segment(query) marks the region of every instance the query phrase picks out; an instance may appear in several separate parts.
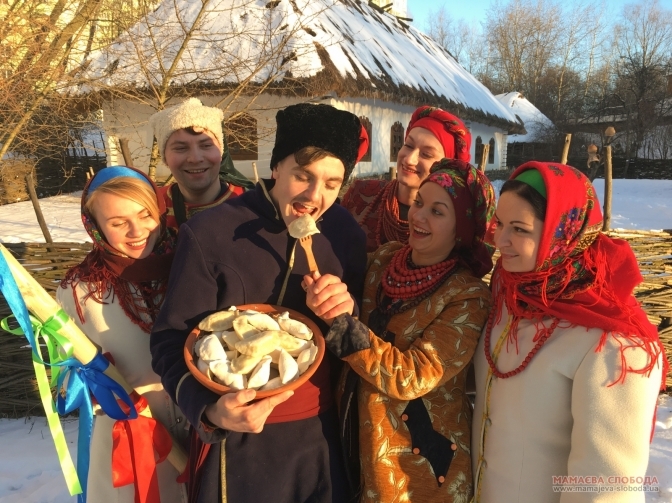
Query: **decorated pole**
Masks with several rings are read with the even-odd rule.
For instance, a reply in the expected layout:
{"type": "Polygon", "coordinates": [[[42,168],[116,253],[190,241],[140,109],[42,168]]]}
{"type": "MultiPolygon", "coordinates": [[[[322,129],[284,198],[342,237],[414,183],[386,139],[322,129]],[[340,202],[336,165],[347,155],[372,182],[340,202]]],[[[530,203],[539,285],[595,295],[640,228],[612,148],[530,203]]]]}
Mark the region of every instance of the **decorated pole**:
{"type": "MultiPolygon", "coordinates": [[[[71,463],[66,447],[59,446],[58,437],[62,437],[61,424],[54,424],[54,407],[38,345],[35,340],[41,335],[46,341],[50,355],[52,370],[52,387],[58,374],[58,388],[64,385],[65,375],[59,372],[62,366],[69,370],[66,397],[57,394],[59,412],[66,413],[80,407],[80,440],[89,443],[92,423],[90,397],[91,392],[105,413],[117,420],[135,419],[139,413],[146,418],[151,418],[151,412],[144,399],[125,380],[118,370],[101,355],[98,349],[60,307],[57,303],[21,265],[4,246],[0,243],[0,288],[21,327],[21,333],[25,334],[31,344],[34,363],[43,404],[71,494],[85,492],[86,482],[85,478],[88,471],[88,451],[79,453],[78,458],[79,481],[66,471],[71,463]],[[31,327],[31,320],[26,323],[27,309],[38,319],[35,336],[31,327]],[[86,470],[79,470],[82,454],[85,458],[86,470]],[[59,358],[65,352],[67,360],[54,362],[59,358]],[[83,436],[81,432],[87,428],[88,432],[83,436]],[[59,351],[52,346],[61,346],[59,351]],[[68,397],[72,393],[76,397],[68,397]]],[[[187,466],[187,457],[177,442],[173,441],[171,450],[159,458],[165,458],[182,474],[187,466]]]]}

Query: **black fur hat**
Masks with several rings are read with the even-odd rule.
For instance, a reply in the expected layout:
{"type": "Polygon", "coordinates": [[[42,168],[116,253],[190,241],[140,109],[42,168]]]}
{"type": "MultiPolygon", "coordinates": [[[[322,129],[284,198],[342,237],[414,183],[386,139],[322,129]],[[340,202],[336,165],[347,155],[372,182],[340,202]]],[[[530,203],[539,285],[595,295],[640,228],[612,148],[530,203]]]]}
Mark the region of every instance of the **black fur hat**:
{"type": "Polygon", "coordinates": [[[290,106],[276,113],[277,132],[270,165],[273,170],[278,163],[288,156],[308,146],[318,147],[329,152],[342,161],[345,167],[345,174],[344,181],[348,179],[355,165],[367,151],[369,142],[366,132],[357,116],[349,112],[341,110],[329,105],[303,103],[290,106]]]}

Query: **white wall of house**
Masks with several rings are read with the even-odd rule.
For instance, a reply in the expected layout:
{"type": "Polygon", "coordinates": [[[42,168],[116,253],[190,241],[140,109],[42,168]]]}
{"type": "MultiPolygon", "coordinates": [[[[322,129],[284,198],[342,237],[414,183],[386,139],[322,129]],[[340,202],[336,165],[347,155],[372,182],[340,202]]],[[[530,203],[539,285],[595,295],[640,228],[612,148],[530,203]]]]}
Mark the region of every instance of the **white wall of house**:
{"type": "MultiPolygon", "coordinates": [[[[125,164],[117,140],[127,137],[133,162],[136,168],[147,171],[151,152],[152,133],[147,121],[156,109],[148,105],[124,100],[104,103],[103,112],[103,125],[107,139],[106,151],[108,165],[125,164]]],[[[345,99],[330,98],[316,102],[331,104],[336,107],[368,118],[372,126],[372,162],[359,162],[355,168],[354,176],[366,176],[379,173],[386,173],[397,162],[390,159],[391,129],[395,122],[400,122],[405,130],[415,107],[377,100],[349,98],[345,99]]],[[[258,176],[265,178],[270,177],[270,164],[275,132],[275,116],[278,110],[306,100],[292,99],[267,95],[262,95],[255,101],[258,141],[258,157],[256,161],[234,160],[235,167],[248,178],[254,178],[253,163],[256,163],[258,176]]],[[[486,169],[499,169],[506,160],[506,131],[474,122],[466,122],[472,134],[471,157],[472,163],[477,164],[475,157],[475,138],[480,135],[485,145],[494,137],[496,144],[494,162],[487,165],[486,169]]],[[[199,97],[205,105],[220,106],[221,97],[199,97]]],[[[161,160],[157,168],[157,176],[164,177],[169,175],[168,169],[161,160]]],[[[225,111],[225,116],[231,115],[236,109],[235,103],[225,111]]],[[[175,100],[172,104],[176,104],[183,100],[175,100]]]]}
{"type": "Polygon", "coordinates": [[[477,137],[481,138],[483,145],[489,144],[490,140],[494,138],[495,142],[495,146],[493,163],[486,163],[486,170],[496,170],[506,168],[507,132],[507,131],[497,127],[489,126],[477,122],[467,121],[465,123],[470,131],[472,136],[471,145],[471,160],[472,164],[476,165],[481,161],[476,156],[475,150],[477,137]]]}
{"type": "Polygon", "coordinates": [[[405,129],[415,108],[394,103],[377,100],[348,98],[350,99],[331,99],[328,103],[337,108],[348,111],[360,117],[367,117],[371,123],[371,162],[359,162],[355,168],[354,176],[359,177],[388,172],[390,167],[396,166],[396,160],[392,161],[390,157],[391,141],[390,143],[391,128],[395,122],[400,122],[405,129]]]}

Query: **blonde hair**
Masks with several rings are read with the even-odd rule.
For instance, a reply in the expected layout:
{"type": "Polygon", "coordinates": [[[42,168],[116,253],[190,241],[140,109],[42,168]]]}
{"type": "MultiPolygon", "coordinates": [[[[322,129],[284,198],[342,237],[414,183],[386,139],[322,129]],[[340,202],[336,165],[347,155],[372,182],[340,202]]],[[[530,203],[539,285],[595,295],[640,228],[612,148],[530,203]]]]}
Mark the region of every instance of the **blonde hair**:
{"type": "Polygon", "coordinates": [[[130,200],[144,207],[149,213],[152,218],[158,223],[160,222],[160,212],[156,194],[153,188],[149,183],[136,178],[131,177],[121,176],[109,180],[103,183],[92,192],[89,195],[84,207],[85,210],[95,218],[93,210],[93,206],[98,194],[105,193],[115,195],[122,198],[130,200]]]}

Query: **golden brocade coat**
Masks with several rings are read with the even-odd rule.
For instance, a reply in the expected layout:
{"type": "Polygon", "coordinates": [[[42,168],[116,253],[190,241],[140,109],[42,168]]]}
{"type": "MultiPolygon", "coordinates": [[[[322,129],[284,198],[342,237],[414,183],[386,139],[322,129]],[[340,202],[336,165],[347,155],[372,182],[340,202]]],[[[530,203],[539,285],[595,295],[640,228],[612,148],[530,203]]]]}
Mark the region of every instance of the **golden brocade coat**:
{"type": "MultiPolygon", "coordinates": [[[[361,502],[467,503],[473,494],[470,449],[471,406],[465,393],[466,370],[472,358],[491,303],[491,295],[487,286],[468,271],[460,268],[447,279],[435,293],[414,307],[392,316],[387,326],[387,340],[394,339],[393,345],[369,330],[370,348],[356,352],[343,358],[360,378],[358,392],[360,461],[363,488],[361,502]],[[450,466],[442,473],[435,473],[435,467],[445,467],[448,461],[450,466]]],[[[395,242],[384,245],[373,254],[366,278],[361,319],[366,325],[376,305],[377,290],[385,270],[393,255],[402,245],[395,242]]],[[[343,378],[340,389],[342,395],[345,387],[343,378]]]]}

